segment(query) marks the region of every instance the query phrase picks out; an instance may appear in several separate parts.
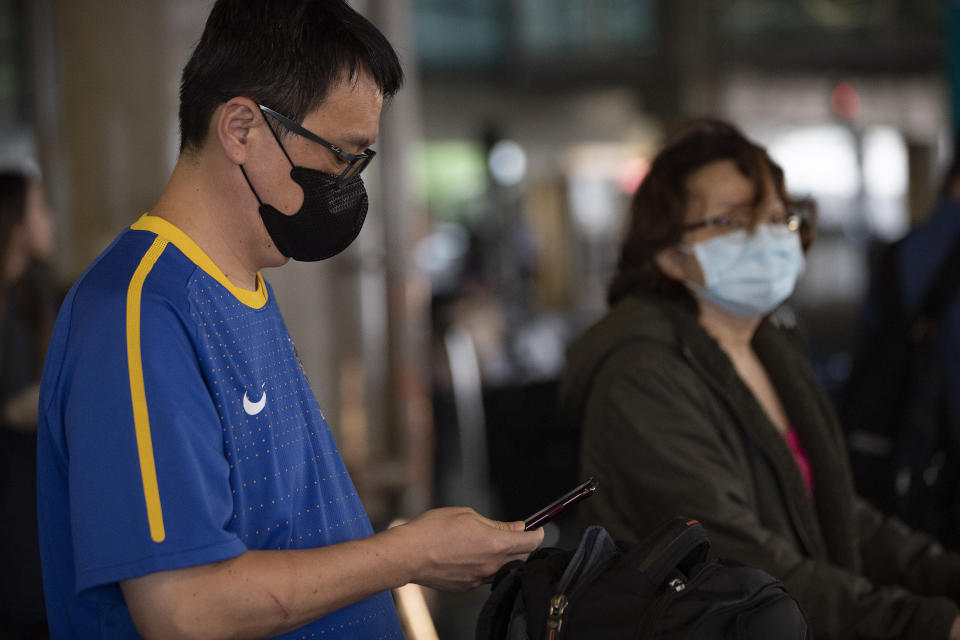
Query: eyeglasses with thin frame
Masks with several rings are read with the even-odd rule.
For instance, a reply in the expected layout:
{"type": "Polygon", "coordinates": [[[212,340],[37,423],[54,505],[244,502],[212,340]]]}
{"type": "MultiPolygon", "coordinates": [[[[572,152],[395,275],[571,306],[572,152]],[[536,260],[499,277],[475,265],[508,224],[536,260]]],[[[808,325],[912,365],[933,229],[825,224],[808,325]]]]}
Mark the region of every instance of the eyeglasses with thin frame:
{"type": "Polygon", "coordinates": [[[272,117],[290,132],[305,138],[326,148],[335,154],[340,161],[346,163],[346,167],[337,177],[337,182],[340,183],[361,173],[369,164],[377,153],[369,148],[359,154],[354,154],[344,151],[341,147],[329,142],[305,128],[295,121],[264,105],[258,105],[261,112],[272,117]]]}
{"type": "MultiPolygon", "coordinates": [[[[684,225],[682,231],[691,231],[703,228],[715,227],[724,231],[731,231],[749,228],[753,223],[740,217],[725,215],[721,215],[684,225]]],[[[797,212],[788,212],[757,222],[775,226],[789,232],[795,232],[799,230],[802,222],[802,216],[797,212]]]]}

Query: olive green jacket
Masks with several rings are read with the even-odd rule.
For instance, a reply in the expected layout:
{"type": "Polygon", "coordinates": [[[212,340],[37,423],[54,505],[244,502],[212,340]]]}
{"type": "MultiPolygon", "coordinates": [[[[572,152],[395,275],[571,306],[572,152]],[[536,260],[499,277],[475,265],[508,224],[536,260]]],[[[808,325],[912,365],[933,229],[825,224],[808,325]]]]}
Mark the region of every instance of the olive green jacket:
{"type": "Polygon", "coordinates": [[[752,343],[772,381],[811,463],[814,488],[812,499],[786,440],[775,429],[718,344],[702,329],[694,314],[673,303],[652,297],[632,296],[622,301],[572,346],[560,392],[561,413],[582,425],[581,472],[598,478],[601,490],[579,508],[583,524],[603,524],[617,539],[639,539],[667,515],[678,514],[700,520],[706,527],[715,555],[763,569],[782,580],[807,613],[817,638],[899,638],[945,640],[958,610],[955,603],[960,597],[960,556],[945,552],[932,539],[883,516],[854,493],[838,418],[791,334],[764,320],[752,343]]]}

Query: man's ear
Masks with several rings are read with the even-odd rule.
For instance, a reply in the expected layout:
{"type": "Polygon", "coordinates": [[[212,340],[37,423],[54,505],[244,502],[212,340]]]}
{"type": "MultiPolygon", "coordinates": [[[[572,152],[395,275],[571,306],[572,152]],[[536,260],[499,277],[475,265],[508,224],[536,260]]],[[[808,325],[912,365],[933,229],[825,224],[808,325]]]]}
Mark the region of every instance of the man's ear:
{"type": "Polygon", "coordinates": [[[265,122],[256,104],[248,98],[242,97],[234,97],[222,105],[215,113],[212,125],[225,155],[233,162],[237,164],[244,164],[250,147],[251,134],[259,129],[265,122]]]}

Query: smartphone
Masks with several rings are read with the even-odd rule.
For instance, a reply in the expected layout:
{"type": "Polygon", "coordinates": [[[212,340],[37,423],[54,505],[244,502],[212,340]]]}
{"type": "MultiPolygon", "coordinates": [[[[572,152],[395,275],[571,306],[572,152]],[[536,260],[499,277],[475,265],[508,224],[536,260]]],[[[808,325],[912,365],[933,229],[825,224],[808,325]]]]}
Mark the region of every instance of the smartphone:
{"type": "Polygon", "coordinates": [[[585,482],[564,495],[552,503],[525,519],[525,532],[540,527],[541,527],[570,506],[594,494],[598,489],[598,482],[592,477],[585,482]]]}

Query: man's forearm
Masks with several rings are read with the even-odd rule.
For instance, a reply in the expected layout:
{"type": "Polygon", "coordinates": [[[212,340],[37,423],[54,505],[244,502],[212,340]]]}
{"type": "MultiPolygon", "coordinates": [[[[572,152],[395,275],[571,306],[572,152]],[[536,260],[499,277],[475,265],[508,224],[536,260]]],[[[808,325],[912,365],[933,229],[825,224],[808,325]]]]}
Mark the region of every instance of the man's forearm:
{"type": "Polygon", "coordinates": [[[400,536],[389,531],[368,538],[315,549],[271,551],[250,551],[230,560],[191,568],[157,573],[122,583],[123,593],[139,631],[146,638],[264,638],[291,631],[340,608],[384,590],[405,584],[411,580],[413,568],[400,536]]]}
{"type": "Polygon", "coordinates": [[[378,592],[412,582],[447,590],[461,590],[477,586],[507,562],[526,558],[543,540],[543,530],[525,531],[523,522],[502,523],[485,518],[467,507],[432,509],[406,524],[367,538],[315,549],[276,551],[250,551],[231,560],[191,568],[156,573],[120,583],[138,631],[146,638],[265,638],[290,631],[378,592]]]}

